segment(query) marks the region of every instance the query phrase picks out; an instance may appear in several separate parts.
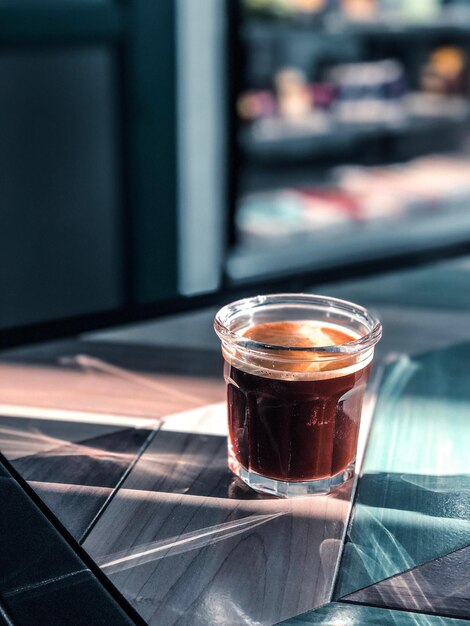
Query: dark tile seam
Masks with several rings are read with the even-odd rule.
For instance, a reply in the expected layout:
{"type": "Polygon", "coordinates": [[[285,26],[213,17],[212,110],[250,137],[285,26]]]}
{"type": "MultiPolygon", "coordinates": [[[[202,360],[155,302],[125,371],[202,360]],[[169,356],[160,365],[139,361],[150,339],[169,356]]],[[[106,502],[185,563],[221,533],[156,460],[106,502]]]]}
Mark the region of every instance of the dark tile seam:
{"type": "Polygon", "coordinates": [[[152,430],[135,455],[133,459],[124,472],[117,483],[112,490],[85,530],[82,535],[78,540],[78,544],[82,545],[88,537],[99,520],[133,469],[160,430],[163,422],[160,422],[153,431],[152,430]]]}

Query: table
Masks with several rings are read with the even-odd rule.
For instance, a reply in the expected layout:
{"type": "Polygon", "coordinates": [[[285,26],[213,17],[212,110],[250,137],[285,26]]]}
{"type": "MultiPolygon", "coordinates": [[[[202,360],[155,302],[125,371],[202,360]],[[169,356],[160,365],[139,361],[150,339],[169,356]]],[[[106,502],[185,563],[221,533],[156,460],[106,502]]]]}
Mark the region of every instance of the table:
{"type": "Polygon", "coordinates": [[[211,310],[155,323],[6,353],[0,361],[0,449],[7,461],[0,468],[1,508],[0,523],[0,618],[11,624],[124,624],[137,622],[164,625],[272,624],[276,623],[365,626],[456,626],[470,620],[470,382],[470,296],[462,286],[470,284],[470,264],[464,260],[376,279],[326,287],[323,291],[358,300],[376,309],[385,326],[374,380],[369,389],[364,415],[362,476],[331,495],[285,500],[253,493],[227,471],[221,358],[210,328],[211,310]]]}

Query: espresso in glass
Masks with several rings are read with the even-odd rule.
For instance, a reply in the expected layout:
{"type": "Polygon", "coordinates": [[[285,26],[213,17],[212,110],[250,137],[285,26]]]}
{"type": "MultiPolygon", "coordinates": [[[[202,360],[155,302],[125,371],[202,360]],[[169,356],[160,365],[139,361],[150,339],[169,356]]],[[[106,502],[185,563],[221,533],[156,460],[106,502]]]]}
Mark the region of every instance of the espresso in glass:
{"type": "Polygon", "coordinates": [[[373,355],[373,349],[381,334],[381,326],[362,307],[336,299],[300,294],[279,294],[240,301],[221,310],[216,319],[216,330],[222,340],[227,388],[229,439],[229,467],[248,484],[256,489],[285,496],[327,492],[345,482],[354,472],[357,444],[363,398],[373,355]]]}

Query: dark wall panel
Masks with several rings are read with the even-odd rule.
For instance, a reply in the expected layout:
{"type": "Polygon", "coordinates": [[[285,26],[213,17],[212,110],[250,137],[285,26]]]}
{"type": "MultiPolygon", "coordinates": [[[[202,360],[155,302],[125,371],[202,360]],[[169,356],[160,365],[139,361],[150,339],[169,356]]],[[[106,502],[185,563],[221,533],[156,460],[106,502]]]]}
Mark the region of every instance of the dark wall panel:
{"type": "Polygon", "coordinates": [[[116,307],[121,304],[121,183],[119,173],[120,140],[118,136],[116,66],[113,52],[103,46],[84,48],[5,50],[0,54],[0,328],[43,321],[116,307]]]}

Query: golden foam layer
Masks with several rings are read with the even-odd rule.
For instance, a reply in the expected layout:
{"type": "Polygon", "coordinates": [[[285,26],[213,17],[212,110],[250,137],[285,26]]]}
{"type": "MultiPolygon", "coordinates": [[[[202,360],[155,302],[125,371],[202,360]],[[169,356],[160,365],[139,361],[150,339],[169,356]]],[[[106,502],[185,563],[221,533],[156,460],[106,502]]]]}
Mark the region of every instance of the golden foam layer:
{"type": "Polygon", "coordinates": [[[257,342],[273,345],[287,347],[306,347],[304,348],[334,346],[354,341],[360,335],[354,334],[342,327],[330,324],[307,320],[305,321],[296,321],[268,322],[250,327],[240,333],[245,337],[257,342]]]}
{"type": "MultiPolygon", "coordinates": [[[[242,349],[225,345],[223,351],[225,359],[241,370],[261,376],[286,380],[316,380],[334,378],[353,373],[365,367],[372,359],[373,349],[357,354],[344,354],[291,350],[271,350],[264,352],[242,349]]],[[[307,320],[303,321],[270,322],[249,327],[241,332],[242,336],[257,342],[274,346],[298,348],[321,348],[341,345],[357,339],[361,336],[341,326],[307,320]]]]}

